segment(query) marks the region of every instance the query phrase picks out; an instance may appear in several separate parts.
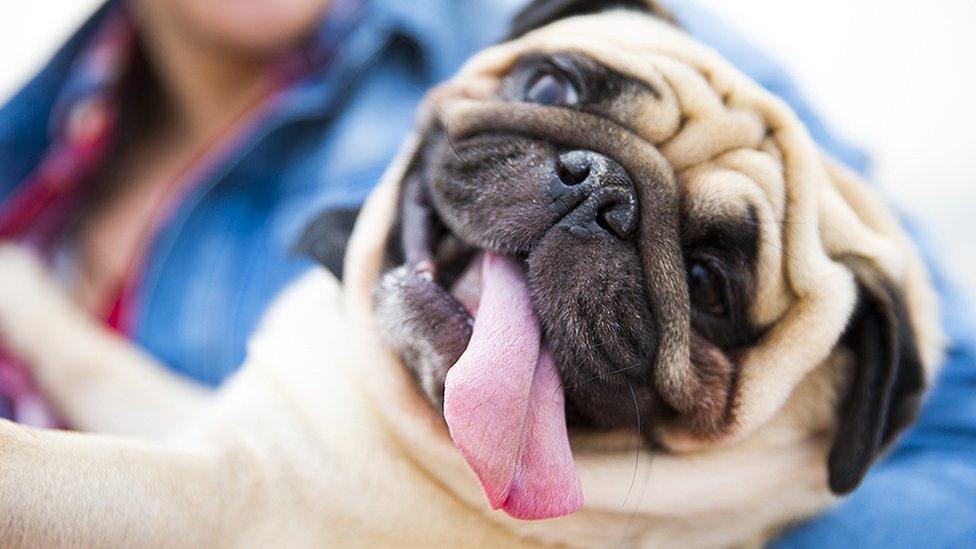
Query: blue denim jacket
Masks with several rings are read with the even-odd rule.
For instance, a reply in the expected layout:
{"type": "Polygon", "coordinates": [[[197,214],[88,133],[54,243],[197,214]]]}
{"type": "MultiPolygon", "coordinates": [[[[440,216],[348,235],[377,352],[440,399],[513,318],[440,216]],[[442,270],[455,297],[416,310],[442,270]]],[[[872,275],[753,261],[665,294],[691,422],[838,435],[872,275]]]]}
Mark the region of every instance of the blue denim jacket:
{"type": "MultiPolygon", "coordinates": [[[[250,138],[188,197],[152,245],[132,339],[171,367],[203,382],[217,384],[242,362],[246,339],[272,297],[310,263],[289,253],[289,246],[312,214],[326,207],[358,204],[363,199],[412,126],[415,106],[426,88],[449,75],[471,52],[501,37],[516,0],[373,0],[365,17],[341,47],[329,69],[301,80],[250,138]]],[[[946,304],[943,317],[952,342],[940,385],[925,408],[920,421],[889,456],[870,473],[861,488],[833,511],[786,534],[776,546],[953,546],[976,540],[976,445],[976,345],[968,309],[941,277],[936,279],[946,304]]],[[[51,108],[81,44],[92,32],[102,14],[96,14],[25,88],[0,110],[0,200],[27,175],[47,146],[47,126],[51,108]]],[[[863,173],[868,165],[866,156],[829,133],[778,66],[695,5],[675,0],[671,3],[679,20],[694,36],[716,48],[747,74],[788,102],[799,114],[823,149],[863,173]]]]}
{"type": "MultiPolygon", "coordinates": [[[[371,0],[358,25],[336,51],[326,70],[305,77],[290,88],[224,163],[203,177],[152,243],[137,302],[132,338],[170,367],[206,383],[217,384],[243,362],[246,341],[268,303],[280,289],[311,264],[289,252],[291,243],[312,214],[326,207],[361,203],[413,125],[416,104],[428,86],[446,78],[476,49],[502,37],[510,9],[490,0],[371,0]]],[[[106,6],[82,27],[43,70],[0,111],[0,201],[36,166],[49,144],[48,130],[52,109],[71,72],[74,59],[112,6],[106,6]]]]}

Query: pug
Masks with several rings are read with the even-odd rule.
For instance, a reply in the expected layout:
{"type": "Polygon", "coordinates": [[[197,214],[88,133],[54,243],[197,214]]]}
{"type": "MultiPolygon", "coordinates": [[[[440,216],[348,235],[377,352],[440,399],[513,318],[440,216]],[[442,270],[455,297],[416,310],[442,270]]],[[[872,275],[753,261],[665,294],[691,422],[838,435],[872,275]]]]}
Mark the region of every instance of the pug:
{"type": "Polygon", "coordinates": [[[789,108],[686,33],[654,2],[533,1],[519,16],[510,39],[477,55],[426,99],[414,134],[365,205],[348,240],[350,211],[327,211],[307,229],[297,247],[324,263],[282,293],[252,338],[244,366],[216,393],[193,385],[86,318],[32,257],[9,245],[0,248],[0,328],[5,344],[30,363],[42,387],[71,424],[99,435],[36,430],[0,422],[0,538],[4,545],[138,546],[515,545],[728,547],[759,544],[789,524],[814,515],[857,486],[872,463],[912,420],[941,356],[936,301],[922,263],[896,218],[859,178],[824,155],[789,108]]]}

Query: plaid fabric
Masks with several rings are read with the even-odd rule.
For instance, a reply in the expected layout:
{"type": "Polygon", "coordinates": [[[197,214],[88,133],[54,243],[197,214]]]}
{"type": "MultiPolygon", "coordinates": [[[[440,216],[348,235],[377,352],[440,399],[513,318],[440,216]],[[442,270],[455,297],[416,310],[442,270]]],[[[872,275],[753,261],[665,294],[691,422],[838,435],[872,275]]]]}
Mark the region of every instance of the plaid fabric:
{"type": "MultiPolygon", "coordinates": [[[[135,28],[123,5],[119,3],[105,19],[91,41],[80,53],[64,88],[58,97],[50,118],[51,145],[38,166],[0,206],[0,240],[15,240],[50,259],[63,238],[74,213],[84,206],[92,175],[101,167],[113,148],[118,122],[118,87],[133,57],[135,28]]],[[[231,155],[263,118],[274,109],[278,97],[303,75],[322,68],[330,62],[341,40],[354,28],[362,13],[360,1],[348,0],[334,3],[325,22],[304,48],[283,55],[268,71],[269,91],[238,114],[227,127],[204,146],[167,186],[164,198],[156,208],[140,239],[138,248],[105,308],[98,316],[110,327],[126,335],[130,332],[136,293],[145,270],[145,260],[154,237],[201,177],[231,155]]],[[[42,427],[61,426],[56,416],[41,396],[25,365],[0,346],[0,414],[25,424],[42,427]]]]}

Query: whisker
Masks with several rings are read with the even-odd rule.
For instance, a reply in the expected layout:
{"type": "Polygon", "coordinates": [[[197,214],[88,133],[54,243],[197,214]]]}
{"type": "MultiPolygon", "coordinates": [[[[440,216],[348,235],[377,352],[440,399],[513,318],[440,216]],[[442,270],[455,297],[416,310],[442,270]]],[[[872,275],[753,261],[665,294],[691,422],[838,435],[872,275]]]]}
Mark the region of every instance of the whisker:
{"type": "Polygon", "coordinates": [[[591,377],[572,384],[563,386],[563,390],[575,388],[590,382],[594,381],[632,369],[640,366],[639,362],[603,374],[597,375],[591,377]]]}
{"type": "Polygon", "coordinates": [[[466,161],[466,159],[461,156],[458,151],[453,142],[450,132],[445,131],[445,135],[448,141],[450,147],[457,158],[462,161],[466,161]]]}
{"type": "MultiPolygon", "coordinates": [[[[444,136],[447,137],[447,143],[451,148],[451,150],[457,158],[459,160],[463,162],[467,161],[458,151],[454,144],[454,139],[451,135],[451,131],[444,127],[444,136]]],[[[443,113],[437,112],[437,117],[442,120],[444,119],[443,113]]]]}
{"type": "Polygon", "coordinates": [[[641,446],[641,429],[639,403],[632,385],[628,380],[628,386],[635,406],[636,422],[636,438],[635,461],[634,469],[632,479],[627,493],[621,505],[621,508],[625,507],[632,493],[636,480],[639,468],[639,462],[641,446]]]}

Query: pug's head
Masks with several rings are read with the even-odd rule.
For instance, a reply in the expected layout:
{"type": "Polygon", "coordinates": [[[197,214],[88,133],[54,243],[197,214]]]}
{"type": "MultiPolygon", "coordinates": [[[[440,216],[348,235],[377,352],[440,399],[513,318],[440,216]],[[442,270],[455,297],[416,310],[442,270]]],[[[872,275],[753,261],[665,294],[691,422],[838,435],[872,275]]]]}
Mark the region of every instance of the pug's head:
{"type": "MultiPolygon", "coordinates": [[[[874,459],[914,417],[924,386],[939,353],[933,301],[923,268],[892,215],[855,177],[823,157],[789,109],[684,33],[652,2],[552,1],[533,2],[518,18],[512,39],[479,54],[452,80],[429,94],[417,138],[390,179],[398,194],[397,216],[389,225],[384,270],[374,289],[374,313],[383,335],[413,373],[436,411],[443,413],[455,443],[476,472],[492,505],[520,518],[545,518],[574,511],[582,502],[568,439],[576,434],[638,429],[648,448],[661,454],[706,451],[747,439],[789,410],[792,430],[829,439],[828,487],[839,495],[855,488],[874,459]]],[[[309,232],[305,241],[322,243],[342,222],[327,214],[309,232]]],[[[337,272],[340,247],[318,245],[337,272]]]]}

